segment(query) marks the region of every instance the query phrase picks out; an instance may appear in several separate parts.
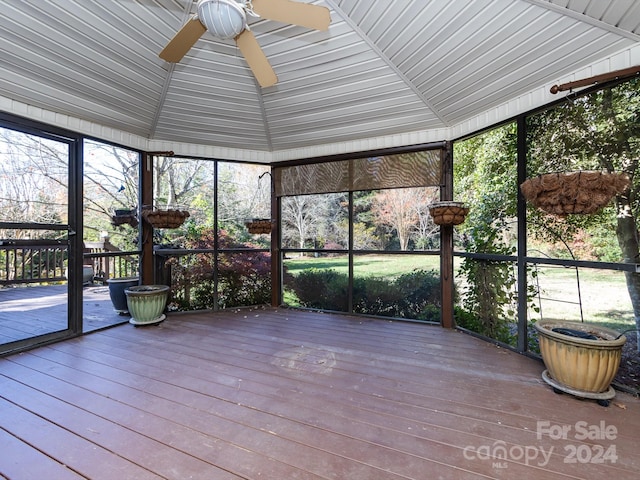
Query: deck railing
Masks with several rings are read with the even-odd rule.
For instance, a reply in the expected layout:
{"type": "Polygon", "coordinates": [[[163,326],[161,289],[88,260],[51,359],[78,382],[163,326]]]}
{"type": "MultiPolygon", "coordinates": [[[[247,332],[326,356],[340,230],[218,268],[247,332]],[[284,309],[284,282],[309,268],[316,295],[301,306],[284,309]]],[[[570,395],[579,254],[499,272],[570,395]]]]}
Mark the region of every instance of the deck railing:
{"type": "Polygon", "coordinates": [[[65,267],[68,254],[68,247],[66,242],[53,240],[0,240],[0,284],[35,283],[53,282],[65,280],[65,267]]]}
{"type": "Polygon", "coordinates": [[[123,251],[110,243],[108,238],[104,238],[101,242],[84,242],[85,249],[83,265],[92,265],[94,270],[94,281],[99,281],[105,283],[110,278],[117,278],[138,276],[139,272],[139,252],[133,251],[123,251]]]}
{"type": "MultiPolygon", "coordinates": [[[[47,240],[0,240],[0,285],[5,285],[29,283],[52,283],[66,281],[68,277],[67,267],[68,253],[68,246],[66,241],[47,240]]],[[[108,238],[100,242],[86,242],[83,258],[83,265],[92,265],[94,275],[92,280],[105,283],[109,278],[137,276],[139,269],[139,252],[133,251],[122,251],[108,242],[108,238]]]]}

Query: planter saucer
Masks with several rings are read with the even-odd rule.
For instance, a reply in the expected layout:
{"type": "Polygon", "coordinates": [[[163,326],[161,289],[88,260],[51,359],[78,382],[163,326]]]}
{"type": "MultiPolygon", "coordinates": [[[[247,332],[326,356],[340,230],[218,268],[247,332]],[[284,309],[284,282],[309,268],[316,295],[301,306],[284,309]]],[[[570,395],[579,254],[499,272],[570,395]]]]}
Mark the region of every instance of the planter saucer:
{"type": "Polygon", "coordinates": [[[553,388],[555,393],[567,393],[579,398],[588,399],[593,399],[598,400],[598,403],[604,406],[608,406],[608,400],[609,400],[615,397],[615,391],[610,385],[607,390],[603,392],[590,392],[573,388],[556,381],[549,374],[547,369],[542,372],[542,379],[553,388]]]}
{"type": "Polygon", "coordinates": [[[133,318],[132,317],[128,322],[136,326],[147,325],[156,325],[160,323],[164,320],[166,319],[166,315],[162,313],[162,315],[153,320],[149,321],[143,321],[145,322],[138,321],[133,318]]]}

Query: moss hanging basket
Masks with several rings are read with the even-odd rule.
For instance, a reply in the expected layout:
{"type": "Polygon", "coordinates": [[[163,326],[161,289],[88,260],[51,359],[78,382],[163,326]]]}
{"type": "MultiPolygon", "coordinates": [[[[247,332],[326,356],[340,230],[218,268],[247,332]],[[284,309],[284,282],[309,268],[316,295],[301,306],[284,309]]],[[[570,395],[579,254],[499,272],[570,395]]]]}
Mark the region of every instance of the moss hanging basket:
{"type": "Polygon", "coordinates": [[[439,202],[435,202],[429,205],[429,210],[435,224],[440,225],[458,225],[464,222],[469,210],[462,202],[444,201],[439,202]]]}
{"type": "Polygon", "coordinates": [[[118,226],[127,224],[135,228],[138,224],[138,220],[135,209],[116,209],[113,214],[111,218],[111,222],[113,226],[118,226]]]}
{"type": "Polygon", "coordinates": [[[271,229],[272,223],[270,219],[254,219],[249,221],[245,222],[248,232],[252,234],[267,234],[271,233],[271,229]]]}
{"type": "Polygon", "coordinates": [[[614,196],[621,193],[630,186],[630,178],[625,173],[612,173],[600,171],[578,171],[576,172],[563,172],[543,174],[527,180],[521,184],[520,188],[527,201],[544,211],[562,217],[571,214],[589,214],[597,212],[609,203],[614,196]]]}
{"type": "Polygon", "coordinates": [[[190,215],[188,211],[171,209],[161,210],[152,210],[146,209],[141,212],[144,219],[155,228],[176,228],[182,225],[184,222],[190,215]]]}

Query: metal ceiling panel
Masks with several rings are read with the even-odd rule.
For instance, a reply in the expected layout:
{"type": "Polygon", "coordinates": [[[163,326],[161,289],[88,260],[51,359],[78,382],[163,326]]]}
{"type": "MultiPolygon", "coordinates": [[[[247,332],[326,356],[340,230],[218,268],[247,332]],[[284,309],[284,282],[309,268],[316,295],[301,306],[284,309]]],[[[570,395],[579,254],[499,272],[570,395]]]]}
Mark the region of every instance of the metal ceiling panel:
{"type": "Polygon", "coordinates": [[[157,55],[195,11],[196,0],[4,0],[0,26],[0,97],[30,107],[65,116],[76,125],[84,123],[127,136],[137,136],[135,143],[154,142],[186,152],[226,149],[238,157],[255,158],[257,152],[280,159],[284,152],[326,150],[326,144],[342,150],[345,145],[377,144],[378,139],[407,139],[421,133],[457,131],[460,125],[521,97],[637,45],[640,40],[640,1],[622,0],[299,0],[328,7],[332,15],[329,31],[320,32],[263,19],[249,18],[250,27],[280,80],[274,87],[260,88],[233,40],[218,40],[207,31],[178,64],[168,64],[157,55]]]}

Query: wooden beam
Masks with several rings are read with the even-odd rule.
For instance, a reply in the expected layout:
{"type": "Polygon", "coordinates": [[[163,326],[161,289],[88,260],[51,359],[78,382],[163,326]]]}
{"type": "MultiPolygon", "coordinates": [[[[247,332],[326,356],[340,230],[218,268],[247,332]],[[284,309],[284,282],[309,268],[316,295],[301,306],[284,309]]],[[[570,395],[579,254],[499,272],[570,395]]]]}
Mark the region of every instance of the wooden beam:
{"type": "MultiPolygon", "coordinates": [[[[441,325],[445,328],[455,328],[454,311],[454,277],[453,254],[453,225],[441,225],[440,230],[440,265],[441,287],[441,298],[442,302],[441,313],[441,325]]],[[[446,146],[441,152],[442,177],[441,198],[442,201],[449,201],[453,200],[453,164],[452,159],[453,147],[451,142],[447,142],[446,146]]]]}
{"type": "Polygon", "coordinates": [[[625,69],[613,71],[608,73],[594,76],[579,80],[558,85],[553,85],[550,89],[551,94],[555,94],[561,91],[571,90],[574,88],[578,88],[602,83],[613,80],[619,80],[632,77],[640,74],[640,66],[636,66],[625,69]]]}
{"type": "MultiPolygon", "coordinates": [[[[140,244],[141,252],[140,268],[141,284],[145,285],[154,284],[154,276],[153,239],[153,228],[147,221],[140,221],[140,244]]],[[[143,219],[141,213],[143,207],[153,208],[153,155],[149,152],[143,153],[140,167],[139,218],[143,219]]]]}

